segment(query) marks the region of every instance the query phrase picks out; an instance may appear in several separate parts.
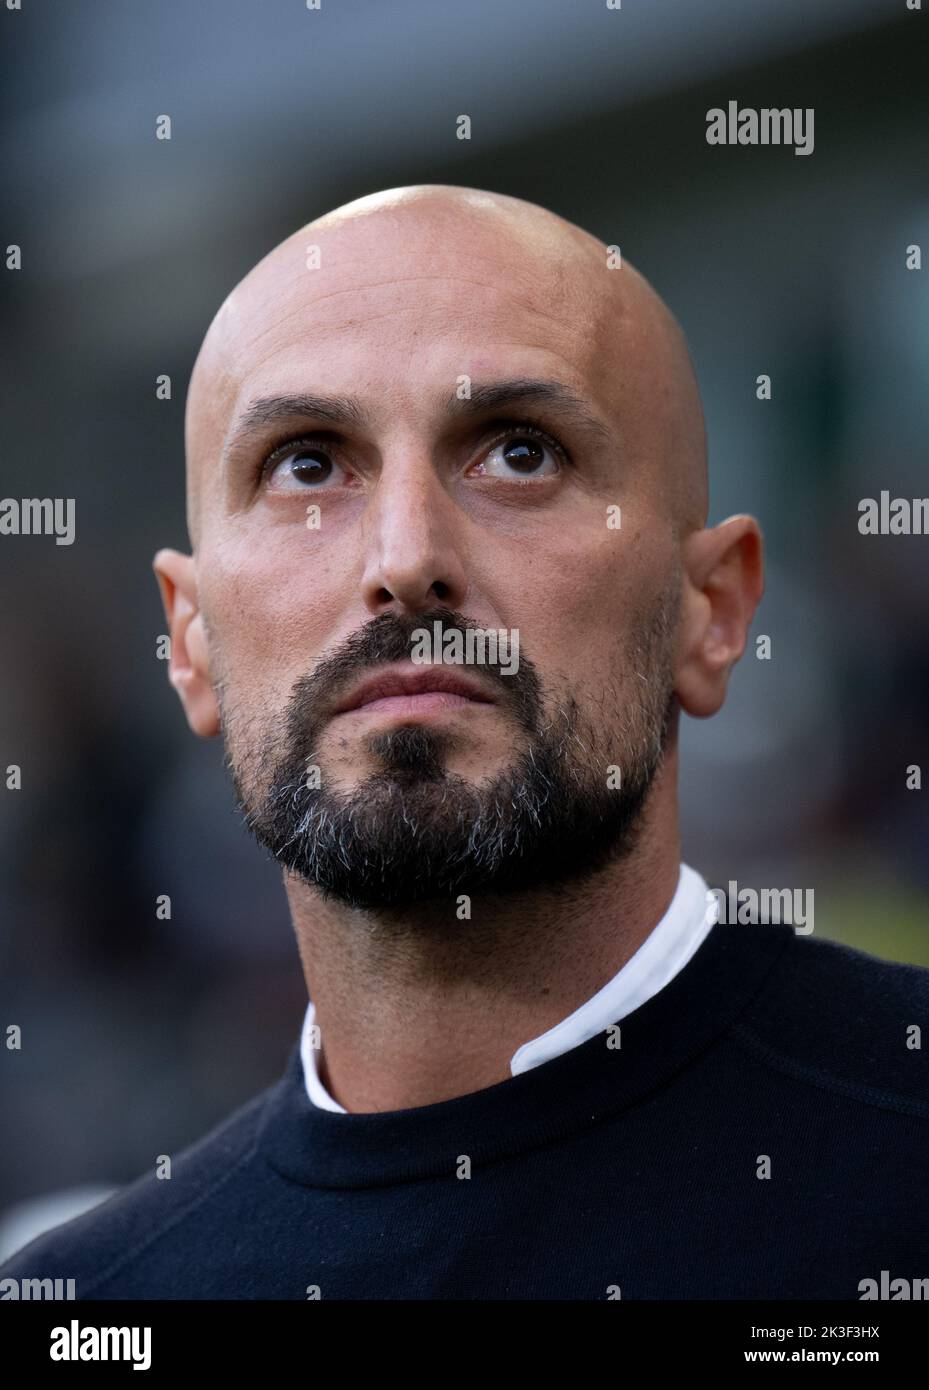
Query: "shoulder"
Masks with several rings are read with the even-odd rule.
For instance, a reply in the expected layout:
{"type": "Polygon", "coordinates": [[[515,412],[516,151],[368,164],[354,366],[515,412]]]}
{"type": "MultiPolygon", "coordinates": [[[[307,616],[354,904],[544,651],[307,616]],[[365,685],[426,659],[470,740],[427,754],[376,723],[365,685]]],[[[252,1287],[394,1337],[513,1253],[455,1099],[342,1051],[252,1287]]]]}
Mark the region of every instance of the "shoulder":
{"type": "Polygon", "coordinates": [[[171,1157],[170,1176],[157,1177],[154,1171],[137,1178],[91,1210],[44,1233],[13,1254],[0,1268],[0,1299],[17,1296],[4,1281],[73,1279],[77,1299],[88,1297],[118,1269],[144,1257],[163,1237],[198,1212],[209,1226],[211,1205],[218,1209],[212,1219],[221,1224],[224,1203],[238,1200],[235,1194],[252,1159],[265,1105],[276,1086],[269,1087],[244,1104],[200,1139],[171,1157]]]}
{"type": "MultiPolygon", "coordinates": [[[[846,945],[802,935],[784,928],[792,937],[758,996],[732,1029],[733,1036],[771,1066],[828,1089],[840,1091],[877,1106],[929,1119],[929,968],[890,961],[846,945]]],[[[756,925],[745,930],[767,931],[772,928],[756,925]]]]}

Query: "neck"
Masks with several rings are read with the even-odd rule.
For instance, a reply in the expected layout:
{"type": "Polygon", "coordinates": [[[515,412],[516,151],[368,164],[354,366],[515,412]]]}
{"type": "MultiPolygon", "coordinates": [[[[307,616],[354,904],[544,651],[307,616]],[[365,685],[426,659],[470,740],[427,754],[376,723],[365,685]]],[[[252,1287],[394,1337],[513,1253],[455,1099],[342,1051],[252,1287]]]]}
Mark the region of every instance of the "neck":
{"type": "Polygon", "coordinates": [[[469,919],[459,919],[455,900],[385,914],[349,908],[325,899],[313,888],[289,875],[285,880],[305,978],[321,1032],[320,1076],[330,1093],[349,1113],[404,1109],[455,1098],[509,1078],[511,1057],[520,1045],[553,1027],[603,987],[635,952],[667,910],[677,886],[680,862],[673,766],[666,765],[654,783],[634,850],[581,883],[511,895],[472,897],[469,919]]]}

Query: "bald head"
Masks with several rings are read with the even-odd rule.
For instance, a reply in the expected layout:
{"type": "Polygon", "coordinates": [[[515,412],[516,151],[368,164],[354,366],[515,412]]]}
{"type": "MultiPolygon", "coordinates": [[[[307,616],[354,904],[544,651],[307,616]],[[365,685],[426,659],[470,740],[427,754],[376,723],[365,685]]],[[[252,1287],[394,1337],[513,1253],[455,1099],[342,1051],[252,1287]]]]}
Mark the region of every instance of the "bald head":
{"type": "Polygon", "coordinates": [[[490,893],[589,873],[601,855],[631,854],[647,813],[642,881],[677,881],[675,738],[677,707],[702,716],[718,709],[760,593],[760,541],[753,519],[736,517],[707,530],[705,438],[698,391],[682,331],[646,280],[588,233],[530,203],[473,189],[428,186],[389,190],[348,204],[302,227],[261,261],[221,305],[195,364],[186,413],[189,515],[195,554],[161,551],[155,560],[171,630],[171,672],[194,730],[208,736],[222,730],[242,807],[258,839],[301,881],[374,909],[483,888],[490,893]],[[517,644],[515,664],[474,653],[413,655],[415,643],[452,622],[460,640],[475,630],[517,644]],[[419,663],[475,665],[469,681],[415,668],[419,663]],[[308,767],[320,781],[302,788],[308,767]]]}
{"type": "Polygon", "coordinates": [[[451,390],[483,360],[497,360],[503,347],[522,348],[521,377],[533,358],[533,375],[559,380],[587,398],[628,455],[634,448],[637,467],[649,467],[656,495],[680,538],[704,525],[707,511],[706,442],[699,392],[684,335],[672,314],[650,285],[627,261],[612,269],[606,244],[545,208],[507,195],[442,184],[392,188],[348,203],[302,226],[264,257],[227,297],[211,323],[193,369],[185,418],[188,525],[196,549],[206,519],[223,511],[223,461],[239,415],[277,379],[295,391],[317,391],[323,366],[344,360],[353,384],[369,383],[373,409],[386,422],[391,405],[421,398],[427,388],[412,366],[431,344],[447,346],[451,390]]]}

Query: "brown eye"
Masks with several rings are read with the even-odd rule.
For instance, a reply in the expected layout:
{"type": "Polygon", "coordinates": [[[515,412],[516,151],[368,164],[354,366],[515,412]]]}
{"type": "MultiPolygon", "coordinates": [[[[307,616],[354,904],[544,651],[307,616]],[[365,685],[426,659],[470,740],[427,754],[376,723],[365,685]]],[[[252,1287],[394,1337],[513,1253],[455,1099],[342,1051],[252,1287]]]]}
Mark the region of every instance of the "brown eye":
{"type": "Polygon", "coordinates": [[[292,449],[268,468],[268,486],[276,490],[311,490],[328,483],[339,484],[345,480],[345,473],[322,447],[301,446],[292,449]]]}
{"type": "Polygon", "coordinates": [[[527,478],[551,476],[558,473],[560,469],[559,449],[551,442],[534,434],[514,431],[503,440],[498,442],[480,464],[478,470],[482,475],[506,478],[527,478]]]}
{"type": "Polygon", "coordinates": [[[291,463],[291,473],[300,483],[313,484],[325,481],[332,474],[332,461],[319,451],[307,451],[295,456],[291,463]]]}
{"type": "Polygon", "coordinates": [[[522,473],[532,472],[536,471],[544,464],[546,451],[545,447],[535,440],[523,438],[511,441],[502,447],[502,456],[507,465],[522,473]]]}

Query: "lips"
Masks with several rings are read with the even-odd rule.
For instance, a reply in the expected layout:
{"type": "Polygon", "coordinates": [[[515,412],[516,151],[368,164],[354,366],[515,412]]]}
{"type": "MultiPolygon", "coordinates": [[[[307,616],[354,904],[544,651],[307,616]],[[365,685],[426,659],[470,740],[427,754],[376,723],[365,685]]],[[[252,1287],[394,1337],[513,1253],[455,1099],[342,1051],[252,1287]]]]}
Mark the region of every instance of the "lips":
{"type": "Polygon", "coordinates": [[[340,714],[399,697],[404,698],[437,694],[458,699],[446,699],[444,703],[450,705],[462,700],[473,703],[495,703],[494,697],[476,681],[439,665],[420,667],[409,666],[385,669],[367,678],[352,689],[335,708],[334,713],[340,714]]]}

